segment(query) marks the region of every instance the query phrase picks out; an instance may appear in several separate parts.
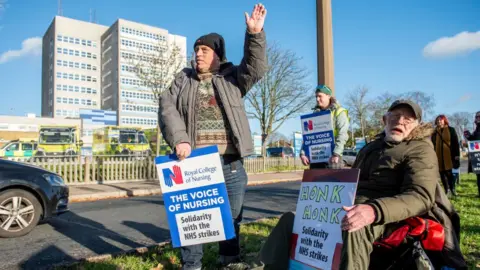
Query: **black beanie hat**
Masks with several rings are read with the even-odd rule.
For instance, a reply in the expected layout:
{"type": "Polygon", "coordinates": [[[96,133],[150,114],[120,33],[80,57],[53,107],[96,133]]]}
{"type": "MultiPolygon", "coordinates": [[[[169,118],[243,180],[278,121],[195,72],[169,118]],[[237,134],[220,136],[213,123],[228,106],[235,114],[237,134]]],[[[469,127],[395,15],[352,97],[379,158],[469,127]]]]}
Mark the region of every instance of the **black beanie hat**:
{"type": "Polygon", "coordinates": [[[213,50],[219,58],[221,63],[226,62],[225,44],[224,40],[222,36],[216,33],[209,33],[209,34],[202,36],[195,41],[194,45],[194,49],[198,46],[203,45],[207,46],[213,50]]]}

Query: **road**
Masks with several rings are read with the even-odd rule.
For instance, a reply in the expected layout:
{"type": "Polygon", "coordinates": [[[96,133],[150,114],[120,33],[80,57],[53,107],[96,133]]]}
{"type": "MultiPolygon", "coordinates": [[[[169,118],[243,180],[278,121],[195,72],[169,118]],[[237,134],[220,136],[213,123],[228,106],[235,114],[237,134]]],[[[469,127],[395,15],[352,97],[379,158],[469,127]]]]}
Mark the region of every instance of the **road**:
{"type": "MultiPolygon", "coordinates": [[[[14,239],[1,239],[0,252],[0,269],[40,269],[64,261],[72,261],[90,256],[127,250],[164,241],[169,238],[168,226],[162,198],[161,196],[152,196],[71,204],[71,212],[38,226],[29,235],[14,239]]],[[[286,183],[249,187],[247,191],[244,215],[244,221],[251,221],[263,217],[279,215],[284,212],[294,210],[298,194],[299,182],[286,183]]],[[[461,172],[467,172],[467,161],[461,161],[461,172]]]]}
{"type": "MultiPolygon", "coordinates": [[[[64,261],[72,261],[90,256],[127,250],[164,241],[169,238],[168,226],[162,198],[161,196],[152,196],[71,204],[71,212],[38,226],[29,235],[14,239],[1,239],[0,252],[0,269],[42,269],[54,264],[64,261]]],[[[244,211],[244,221],[251,221],[262,217],[279,215],[287,211],[295,210],[300,182],[285,183],[251,187],[247,188],[246,201],[244,211]]]]}

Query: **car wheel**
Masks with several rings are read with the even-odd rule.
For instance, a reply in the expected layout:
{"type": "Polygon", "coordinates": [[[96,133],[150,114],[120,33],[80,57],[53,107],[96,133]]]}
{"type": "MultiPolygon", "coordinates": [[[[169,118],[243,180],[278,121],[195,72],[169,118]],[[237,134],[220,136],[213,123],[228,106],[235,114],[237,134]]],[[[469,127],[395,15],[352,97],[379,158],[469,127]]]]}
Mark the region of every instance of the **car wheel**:
{"type": "Polygon", "coordinates": [[[7,238],[12,238],[25,235],[32,231],[39,221],[43,211],[40,203],[34,195],[27,191],[19,189],[14,189],[10,190],[7,190],[0,193],[0,237],[7,238]]]}

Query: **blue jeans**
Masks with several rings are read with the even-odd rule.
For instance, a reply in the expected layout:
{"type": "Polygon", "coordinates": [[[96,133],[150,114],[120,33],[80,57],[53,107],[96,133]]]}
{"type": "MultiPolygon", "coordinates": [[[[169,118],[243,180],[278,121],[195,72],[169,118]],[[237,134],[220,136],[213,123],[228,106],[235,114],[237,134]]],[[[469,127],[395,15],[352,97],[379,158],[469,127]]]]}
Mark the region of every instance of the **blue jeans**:
{"type": "MultiPolygon", "coordinates": [[[[237,156],[221,156],[221,159],[228,197],[234,225],[236,237],[228,240],[219,242],[219,256],[225,256],[232,257],[240,255],[239,224],[242,220],[243,206],[246,188],[248,180],[247,174],[243,165],[243,159],[237,156]]],[[[198,245],[186,246],[181,248],[182,260],[184,270],[194,270],[201,269],[202,264],[201,262],[203,255],[203,244],[198,245]]]]}

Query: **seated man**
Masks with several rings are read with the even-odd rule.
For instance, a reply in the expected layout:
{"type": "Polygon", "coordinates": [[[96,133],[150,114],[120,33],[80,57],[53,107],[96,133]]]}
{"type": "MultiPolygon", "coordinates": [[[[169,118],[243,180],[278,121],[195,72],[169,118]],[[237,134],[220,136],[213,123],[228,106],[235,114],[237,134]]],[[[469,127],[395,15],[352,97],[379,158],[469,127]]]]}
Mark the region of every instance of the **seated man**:
{"type": "MultiPolygon", "coordinates": [[[[360,168],[360,174],[354,206],[344,208],[346,214],[341,223],[343,244],[340,269],[368,269],[374,241],[382,237],[387,225],[397,223],[411,217],[428,215],[435,217],[439,215],[435,202],[441,194],[436,191],[440,177],[438,170],[437,158],[430,139],[433,129],[430,124],[421,124],[422,110],[417,104],[408,100],[397,100],[390,107],[384,117],[385,129],[377,138],[363,148],[358,155],[353,168],[360,168]]],[[[283,215],[279,222],[272,232],[261,251],[260,258],[266,269],[288,269],[290,237],[293,228],[294,214],[288,213],[283,215]]],[[[448,228],[446,232],[446,244],[459,254],[459,264],[447,263],[453,267],[460,267],[465,265],[458,247],[457,236],[448,228]]],[[[440,217],[443,226],[447,222],[451,228],[450,213],[454,211],[447,199],[447,205],[442,211],[451,212],[440,217]]]]}

